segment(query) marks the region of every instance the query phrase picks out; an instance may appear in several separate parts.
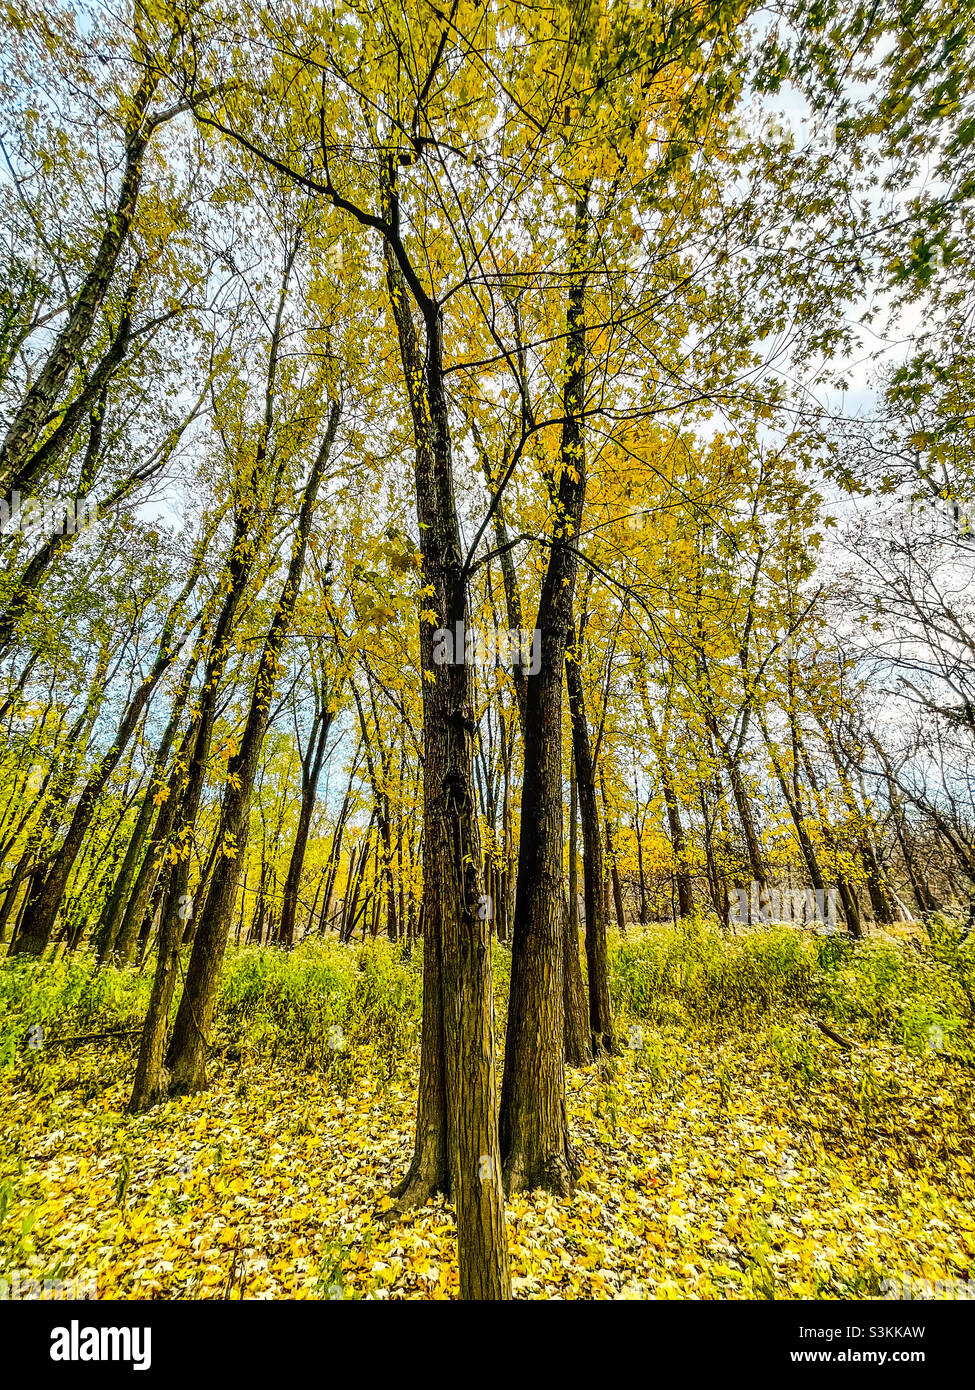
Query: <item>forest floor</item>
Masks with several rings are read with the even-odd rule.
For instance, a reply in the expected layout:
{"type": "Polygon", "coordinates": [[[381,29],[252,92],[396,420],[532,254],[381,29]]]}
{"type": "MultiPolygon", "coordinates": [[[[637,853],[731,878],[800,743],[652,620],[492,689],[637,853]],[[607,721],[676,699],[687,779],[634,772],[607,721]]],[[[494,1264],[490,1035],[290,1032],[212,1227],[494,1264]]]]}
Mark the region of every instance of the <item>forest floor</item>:
{"type": "MultiPolygon", "coordinates": [[[[560,1200],[543,1193],[515,1196],[506,1207],[514,1289],[523,1298],[876,1298],[910,1280],[959,1281],[959,1295],[975,1296],[975,1071],[939,1049],[919,1050],[878,1037],[844,1048],[824,1035],[805,1008],[777,1000],[754,1023],[659,1018],[622,1026],[629,1045],[619,1058],[568,1072],[570,1120],[582,1172],[573,1196],[560,1200]]],[[[340,1071],[243,1052],[214,1059],[210,1089],[135,1118],[124,1115],[133,1064],[132,1045],[88,1045],[0,1070],[0,1271],[29,1268],[36,1279],[96,1277],[99,1298],[451,1298],[458,1291],[451,1207],[441,1200],[387,1224],[380,1217],[411,1153],[416,1041],[394,1065],[340,1071]]]]}

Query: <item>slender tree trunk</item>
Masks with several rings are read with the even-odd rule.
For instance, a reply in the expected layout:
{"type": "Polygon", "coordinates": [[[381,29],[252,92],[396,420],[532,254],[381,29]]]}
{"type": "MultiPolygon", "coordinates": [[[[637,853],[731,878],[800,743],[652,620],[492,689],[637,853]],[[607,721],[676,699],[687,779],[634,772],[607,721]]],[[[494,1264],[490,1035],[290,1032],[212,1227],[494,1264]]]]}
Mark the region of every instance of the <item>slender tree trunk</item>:
{"type": "Polygon", "coordinates": [[[565,1026],[565,1061],[567,1065],[578,1067],[588,1064],[592,1059],[590,1044],[590,1029],[585,984],[582,973],[578,927],[573,925],[568,902],[563,901],[564,934],[564,962],[563,967],[565,1026]]]}
{"type": "Polygon", "coordinates": [[[604,778],[600,772],[600,787],[604,813],[607,857],[610,869],[610,879],[618,928],[621,934],[625,934],[625,913],[622,894],[622,890],[615,847],[615,829],[609,810],[604,778]]]}
{"type": "Polygon", "coordinates": [[[307,760],[302,765],[302,799],[297,830],[284,889],[281,914],[280,939],[289,949],[294,943],[295,920],[301,877],[317,792],[332,716],[322,711],[310,735],[307,760]]]}
{"type": "MultiPolygon", "coordinates": [[[[96,933],[99,965],[104,965],[114,952],[120,935],[126,907],[136,874],[136,866],[158,809],[155,803],[155,792],[164,786],[165,771],[187,700],[195,663],[192,659],[188,664],[173,704],[168,723],[154,760],[152,772],[122,864],[104,908],[96,933]]],[[[134,930],[125,944],[130,953],[134,935],[134,930]]]]}
{"type": "Polygon", "coordinates": [[[658,729],[651,703],[645,673],[638,663],[637,686],[640,694],[651,744],[658,767],[675,867],[674,873],[680,918],[692,917],[694,910],[694,898],[689,866],[688,846],[680,810],[680,804],[668,757],[667,744],[669,725],[669,707],[664,713],[661,729],[658,729]]]}
{"type": "Polygon", "coordinates": [[[825,890],[825,883],[814,846],[806,828],[801,807],[779,759],[777,751],[772,741],[764,719],[760,719],[760,726],[779,786],[789,811],[796,833],[797,841],[813,887],[817,890],[825,890]]]}
{"type": "Polygon", "coordinates": [[[338,426],[339,408],[334,402],[330,408],[325,433],[306,484],[287,578],[265,640],[239,749],[228,765],[228,777],[216,834],[219,851],[206,901],[200,917],[167,1060],[171,1071],[171,1089],[177,1092],[195,1091],[205,1083],[205,1060],[220,971],[247,843],[250,802],[261,748],[266,730],[281,649],[289,628],[298,596],[317,495],[338,426]]]}
{"type": "Polygon", "coordinates": [[[584,861],[585,943],[587,959],[591,1044],[594,1052],[617,1050],[609,989],[607,936],[602,889],[603,868],[601,838],[595,778],[578,651],[576,647],[566,655],[565,668],[572,733],[575,780],[580,804],[584,861]]]}
{"type": "Polygon", "coordinates": [[[872,743],[883,763],[896,834],[913,895],[924,920],[937,909],[937,904],[923,872],[917,864],[910,831],[904,809],[903,799],[899,793],[893,769],[882,746],[873,738],[872,743]]]}
{"type": "Polygon", "coordinates": [[[570,924],[578,940],[579,922],[578,879],[578,787],[574,751],[570,761],[570,798],[568,852],[568,876],[569,912],[570,924]]]}
{"type": "Polygon", "coordinates": [[[144,158],[151,130],[146,127],[146,116],[160,79],[157,72],[147,72],[133,98],[126,134],[125,161],[116,206],[104,229],[91,266],[68,313],[67,321],[54,340],[45,362],[27,390],[0,446],[0,489],[25,492],[36,482],[39,466],[31,453],[90,334],[97,314],[112,281],[118,257],[133,225],[141,181],[144,158]]]}
{"type": "Polygon", "coordinates": [[[48,835],[52,833],[69,801],[77,772],[104,697],[104,683],[108,665],[109,647],[103,643],[95,668],[94,677],[84,708],[68,736],[67,747],[71,750],[59,773],[52,791],[25,852],[31,861],[31,868],[9,954],[42,955],[50,936],[50,927],[45,931],[31,931],[31,923],[35,905],[42,892],[52,864],[58,857],[45,858],[43,852],[48,835]]]}
{"type": "Polygon", "coordinates": [[[792,724],[793,740],[802,760],[809,784],[817,804],[817,810],[825,843],[833,857],[838,889],[849,934],[855,939],[861,939],[863,932],[859,908],[853,888],[839,869],[839,857],[840,848],[829,817],[808,752],[800,735],[798,727],[793,719],[792,724]]]}
{"type": "Polygon", "coordinates": [[[358,761],[358,748],[353,759],[346,790],[332,837],[326,871],[326,885],[321,920],[323,930],[327,927],[334,893],[334,888],[341,860],[341,854],[344,831],[350,807],[352,792],[358,761]]]}
{"type": "Polygon", "coordinates": [[[192,750],[197,725],[193,724],[185,733],[176,757],[176,764],[166,785],[166,796],[160,808],[131,893],[124,907],[115,940],[113,953],[116,964],[122,968],[130,962],[138,936],[163,866],[163,860],[179,808],[187,760],[192,750]]]}

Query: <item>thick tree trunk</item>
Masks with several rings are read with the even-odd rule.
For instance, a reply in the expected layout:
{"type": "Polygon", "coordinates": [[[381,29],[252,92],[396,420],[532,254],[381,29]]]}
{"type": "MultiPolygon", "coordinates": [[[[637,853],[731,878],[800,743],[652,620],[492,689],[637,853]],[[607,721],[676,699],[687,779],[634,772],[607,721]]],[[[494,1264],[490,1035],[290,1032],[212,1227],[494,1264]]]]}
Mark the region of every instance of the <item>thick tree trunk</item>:
{"type": "MultiPolygon", "coordinates": [[[[177,975],[179,939],[184,924],[179,914],[179,898],[171,882],[169,891],[165,893],[165,903],[158,942],[157,967],[155,971],[128,1108],[129,1114],[136,1114],[152,1107],[165,1098],[167,1092],[165,1072],[163,1066],[169,1016],[177,975]]],[[[176,873],[174,865],[169,871],[170,881],[175,879],[176,873]]]]}
{"type": "MultiPolygon", "coordinates": [[[[477,867],[480,861],[473,783],[473,710],[467,665],[434,661],[434,625],[421,617],[420,642],[424,735],[423,753],[424,979],[421,1057],[415,1152],[409,1171],[397,1191],[400,1209],[449,1186],[456,1202],[461,1298],[507,1300],[510,1286],[496,1115],[490,922],[481,917],[477,867]]],[[[386,185],[386,206],[393,235],[385,241],[388,290],[398,333],[414,428],[416,502],[423,564],[424,608],[434,610],[436,626],[452,631],[467,619],[467,586],[454,493],[448,414],[443,372],[440,309],[414,281],[409,289],[398,234],[398,206],[392,186],[386,185]],[[422,352],[407,295],[410,291],[423,319],[425,340],[422,352]]]]}
{"type": "Polygon", "coordinates": [[[505,1178],[509,1191],[542,1186],[563,1194],[571,1188],[577,1170],[571,1151],[565,1100],[562,885],[563,879],[562,703],[563,666],[573,627],[572,609],[578,561],[577,544],[585,500],[586,468],[582,424],[586,392],[585,341],[585,254],[589,216],[584,196],[577,203],[571,248],[560,476],[556,501],[557,525],[541,590],[536,626],[540,635],[541,669],[528,681],[524,735],[524,777],[513,940],[511,981],[499,1123],[505,1178]]]}

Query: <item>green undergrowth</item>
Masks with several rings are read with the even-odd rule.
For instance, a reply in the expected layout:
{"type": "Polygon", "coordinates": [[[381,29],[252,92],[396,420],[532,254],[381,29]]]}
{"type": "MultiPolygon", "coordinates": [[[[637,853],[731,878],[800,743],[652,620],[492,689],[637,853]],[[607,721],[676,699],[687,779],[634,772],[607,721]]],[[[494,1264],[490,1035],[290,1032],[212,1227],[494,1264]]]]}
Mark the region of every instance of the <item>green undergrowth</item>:
{"type": "MultiPolygon", "coordinates": [[[[875,937],[857,944],[840,935],[819,935],[783,926],[730,936],[706,920],[690,919],[681,923],[632,929],[623,937],[613,934],[610,955],[611,985],[623,1042],[635,1024],[690,1034],[756,1029],[813,1019],[852,1041],[883,1041],[916,1053],[935,1050],[971,1062],[972,999],[975,988],[975,936],[963,942],[956,924],[937,918],[925,939],[875,937]]],[[[414,1061],[419,1037],[422,994],[422,952],[380,940],[352,947],[315,939],[289,952],[275,948],[230,949],[224,966],[211,1044],[214,1053],[230,1061],[259,1061],[325,1071],[342,1091],[363,1071],[388,1082],[414,1061]]],[[[151,986],[152,960],[142,969],[96,969],[91,958],[80,954],[43,962],[12,959],[0,965],[0,1068],[23,1067],[27,1072],[101,1048],[134,1047],[151,986]]],[[[502,946],[495,949],[495,991],[501,1037],[511,954],[502,946]]]]}

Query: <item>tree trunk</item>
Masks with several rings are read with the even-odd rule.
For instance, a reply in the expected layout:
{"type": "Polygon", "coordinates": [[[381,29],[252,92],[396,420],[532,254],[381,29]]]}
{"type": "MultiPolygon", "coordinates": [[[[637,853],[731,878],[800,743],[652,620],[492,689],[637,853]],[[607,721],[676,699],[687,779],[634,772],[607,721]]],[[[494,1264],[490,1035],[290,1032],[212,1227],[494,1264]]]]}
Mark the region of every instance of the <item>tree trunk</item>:
{"type": "Polygon", "coordinates": [[[569,1192],[577,1170],[571,1151],[565,1100],[562,889],[563,877],[562,704],[563,665],[573,626],[572,609],[578,558],[575,544],[580,532],[585,496],[586,465],[582,426],[586,387],[585,344],[586,275],[582,260],[586,248],[588,211],[584,195],[577,203],[571,247],[560,477],[557,498],[557,524],[541,591],[536,626],[540,633],[541,669],[528,681],[524,735],[524,775],[507,1033],[499,1119],[499,1131],[506,1184],[511,1191],[542,1186],[561,1193],[569,1192]]]}
{"type": "Polygon", "coordinates": [[[600,771],[600,789],[604,812],[607,857],[609,862],[611,885],[618,929],[621,934],[625,934],[625,913],[622,894],[622,890],[615,847],[615,828],[610,816],[603,775],[600,771]]]}
{"type": "MultiPolygon", "coordinates": [[[[460,1293],[463,1299],[508,1299],[510,1286],[496,1115],[490,923],[481,916],[477,867],[480,863],[473,785],[473,711],[468,666],[434,661],[434,625],[421,617],[420,643],[424,738],[423,748],[424,976],[421,1057],[415,1152],[409,1171],[396,1193],[400,1206],[425,1201],[432,1192],[450,1187],[456,1202],[460,1293]]],[[[449,422],[443,370],[441,306],[428,299],[414,276],[408,290],[405,255],[398,240],[399,210],[391,178],[383,191],[393,237],[385,240],[388,290],[398,334],[414,429],[416,502],[426,594],[422,605],[435,614],[434,624],[453,633],[467,619],[467,583],[454,493],[449,422]],[[407,295],[411,292],[424,323],[425,340],[422,352],[407,295]]]]}
{"type": "Polygon", "coordinates": [[[30,455],[71,371],[76,367],[82,347],[89,338],[96,315],[109,288],[121,250],[130,233],[136,210],[146,148],[151,130],[146,129],[146,115],[160,79],[157,72],[147,72],[134,96],[126,131],[125,161],[116,206],[104,229],[91,266],[69,311],[67,322],[55,338],[42,368],[29,386],[0,446],[0,489],[24,492],[37,481],[37,454],[30,455]]]}
{"type": "MultiPolygon", "coordinates": [[[[125,916],[125,910],[133,887],[139,855],[149,835],[150,827],[158,809],[155,803],[155,789],[163,787],[166,768],[189,692],[195,661],[191,658],[174,699],[168,723],[155,757],[149,781],[123,862],[103,911],[96,933],[99,965],[104,965],[116,950],[125,916]]],[[[134,941],[134,929],[125,943],[126,963],[134,941]]],[[[151,852],[152,840],[146,854],[151,852]]]]}
{"type": "Polygon", "coordinates": [[[590,740],[579,661],[579,651],[577,647],[566,655],[565,666],[572,735],[575,781],[579,797],[584,855],[585,945],[587,960],[591,1044],[594,1052],[617,1050],[608,980],[608,952],[602,888],[603,867],[600,827],[590,740]]]}
{"type": "Polygon", "coordinates": [[[590,1030],[585,985],[582,974],[578,925],[573,923],[568,902],[563,901],[564,932],[564,962],[563,967],[565,1026],[565,1060],[567,1065],[578,1067],[588,1064],[592,1059],[590,1044],[590,1030]]]}
{"type": "Polygon", "coordinates": [[[339,406],[335,402],[330,406],[324,438],[315,458],[304,493],[287,577],[265,640],[254,683],[249,711],[238,750],[228,765],[227,782],[216,833],[218,855],[210,885],[200,917],[167,1059],[171,1072],[170,1089],[175,1092],[193,1091],[205,1084],[205,1060],[221,967],[247,843],[250,803],[260,750],[267,727],[281,648],[287,634],[297,600],[317,495],[338,426],[339,406]]]}
{"type": "Polygon", "coordinates": [[[327,739],[334,718],[326,711],[321,711],[311,731],[306,758],[302,764],[302,799],[297,830],[284,889],[281,914],[280,939],[289,949],[294,943],[295,918],[301,877],[327,739]]]}

